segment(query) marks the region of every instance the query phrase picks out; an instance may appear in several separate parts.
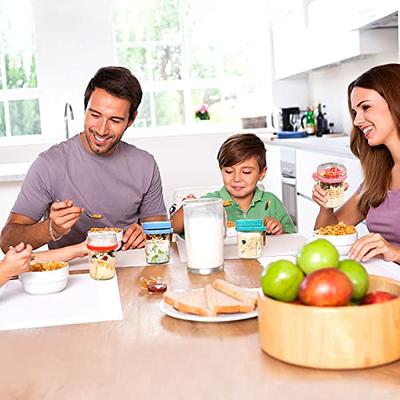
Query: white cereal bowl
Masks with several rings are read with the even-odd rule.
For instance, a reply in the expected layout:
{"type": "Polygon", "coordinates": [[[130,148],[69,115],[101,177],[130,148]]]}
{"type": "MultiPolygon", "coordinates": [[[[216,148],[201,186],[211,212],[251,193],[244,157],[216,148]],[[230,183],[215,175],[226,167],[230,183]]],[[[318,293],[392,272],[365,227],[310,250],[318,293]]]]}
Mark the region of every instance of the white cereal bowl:
{"type": "Polygon", "coordinates": [[[69,274],[69,265],[65,262],[66,266],[55,270],[47,271],[38,271],[26,272],[20,275],[19,274],[19,279],[25,291],[30,294],[47,294],[56,293],[61,291],[67,286],[69,274]]]}
{"type": "Polygon", "coordinates": [[[340,255],[344,256],[347,255],[351,247],[358,238],[358,233],[356,232],[352,234],[340,235],[319,235],[315,230],[313,234],[313,235],[315,239],[325,239],[332,243],[337,249],[338,250],[340,255]]]}

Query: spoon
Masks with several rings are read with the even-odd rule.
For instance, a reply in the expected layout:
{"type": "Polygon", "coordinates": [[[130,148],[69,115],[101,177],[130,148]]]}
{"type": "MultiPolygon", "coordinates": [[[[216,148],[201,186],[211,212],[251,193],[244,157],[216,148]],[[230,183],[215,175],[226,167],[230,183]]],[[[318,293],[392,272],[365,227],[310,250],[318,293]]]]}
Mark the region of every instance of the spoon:
{"type": "Polygon", "coordinates": [[[103,218],[103,215],[98,213],[94,213],[92,214],[88,213],[84,208],[84,212],[89,218],[94,219],[99,219],[103,218]]]}

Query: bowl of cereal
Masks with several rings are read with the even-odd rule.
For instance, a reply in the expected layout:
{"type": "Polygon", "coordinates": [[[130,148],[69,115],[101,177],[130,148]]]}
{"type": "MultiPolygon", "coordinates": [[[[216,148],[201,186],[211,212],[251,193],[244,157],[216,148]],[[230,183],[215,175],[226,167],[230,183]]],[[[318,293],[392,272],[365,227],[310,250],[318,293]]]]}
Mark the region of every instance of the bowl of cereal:
{"type": "Polygon", "coordinates": [[[340,255],[347,255],[350,249],[353,244],[358,238],[358,234],[355,226],[351,225],[347,225],[342,222],[337,223],[339,224],[328,225],[319,229],[314,232],[314,238],[322,238],[327,240],[333,244],[338,250],[340,255]]]}
{"type": "Polygon", "coordinates": [[[89,229],[88,234],[89,235],[93,233],[115,232],[117,239],[117,241],[118,245],[117,250],[120,249],[122,243],[123,235],[123,231],[121,228],[107,227],[94,227],[89,229]]]}
{"type": "Polygon", "coordinates": [[[19,279],[25,291],[30,294],[47,294],[60,292],[67,286],[69,274],[69,265],[67,262],[47,261],[41,261],[33,260],[30,264],[29,271],[19,275],[19,279]]]}

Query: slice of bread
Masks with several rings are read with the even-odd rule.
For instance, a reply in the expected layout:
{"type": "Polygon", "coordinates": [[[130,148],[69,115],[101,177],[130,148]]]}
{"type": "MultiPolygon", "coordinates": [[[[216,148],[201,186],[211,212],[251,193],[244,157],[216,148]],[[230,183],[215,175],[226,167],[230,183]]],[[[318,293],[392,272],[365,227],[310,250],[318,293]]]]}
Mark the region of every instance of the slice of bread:
{"type": "Polygon", "coordinates": [[[196,290],[181,291],[171,292],[168,291],[163,294],[163,298],[165,302],[175,308],[176,310],[187,313],[204,316],[210,316],[211,312],[207,309],[207,305],[205,296],[204,289],[198,289],[196,290]]]}
{"type": "Polygon", "coordinates": [[[250,304],[254,308],[257,302],[257,290],[251,290],[240,287],[234,284],[228,282],[222,279],[217,279],[213,281],[212,286],[216,289],[242,302],[250,304]]]}
{"type": "Polygon", "coordinates": [[[215,315],[223,313],[237,313],[242,312],[246,313],[254,310],[254,303],[253,305],[238,300],[216,289],[210,284],[205,286],[205,295],[208,309],[211,311],[212,315],[215,315]]]}

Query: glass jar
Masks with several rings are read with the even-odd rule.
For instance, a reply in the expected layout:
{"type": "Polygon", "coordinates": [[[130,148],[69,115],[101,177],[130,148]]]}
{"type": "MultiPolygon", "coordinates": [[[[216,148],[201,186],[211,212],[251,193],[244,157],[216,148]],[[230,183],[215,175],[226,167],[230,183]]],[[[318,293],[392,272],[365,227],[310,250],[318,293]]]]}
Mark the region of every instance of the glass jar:
{"type": "Polygon", "coordinates": [[[327,201],[325,205],[328,208],[335,208],[339,207],[343,204],[344,200],[344,193],[346,185],[345,180],[346,182],[347,174],[346,167],[339,163],[329,162],[321,164],[317,167],[317,172],[313,173],[313,178],[317,181],[319,185],[326,193],[326,197],[327,201]]]}
{"type": "Polygon", "coordinates": [[[236,220],[235,227],[238,233],[238,237],[237,241],[238,245],[238,253],[240,258],[249,259],[253,259],[258,258],[262,256],[263,238],[264,233],[266,229],[261,219],[246,219],[242,220],[236,220]]]}
{"type": "Polygon", "coordinates": [[[146,237],[145,244],[146,263],[150,264],[162,264],[169,263],[170,257],[170,251],[172,235],[172,231],[171,221],[167,221],[159,221],[145,222],[141,225],[143,225],[144,233],[146,237]]]}
{"type": "Polygon", "coordinates": [[[117,239],[115,232],[88,232],[87,243],[90,271],[90,276],[96,280],[107,280],[113,278],[116,273],[116,268],[115,254],[118,246],[117,239]]]}

